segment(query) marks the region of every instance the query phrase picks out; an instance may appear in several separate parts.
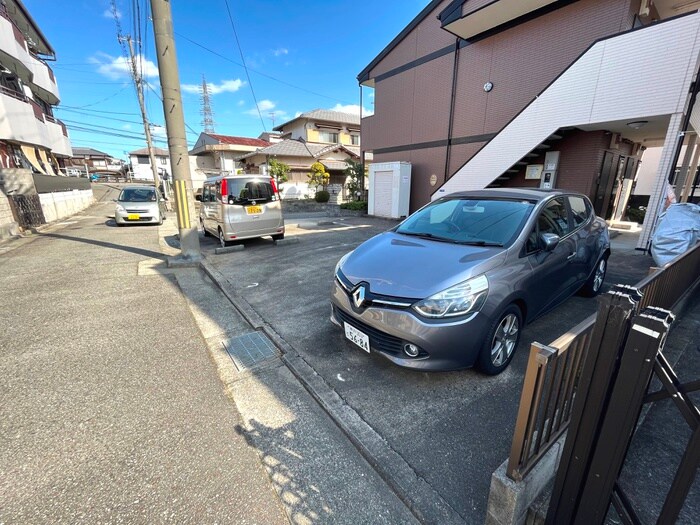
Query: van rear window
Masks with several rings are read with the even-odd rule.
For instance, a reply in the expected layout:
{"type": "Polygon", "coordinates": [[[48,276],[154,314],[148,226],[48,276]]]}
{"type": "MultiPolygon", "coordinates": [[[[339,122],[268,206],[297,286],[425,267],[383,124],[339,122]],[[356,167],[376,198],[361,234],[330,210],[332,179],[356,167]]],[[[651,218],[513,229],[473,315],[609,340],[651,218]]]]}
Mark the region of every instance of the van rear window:
{"type": "Polygon", "coordinates": [[[244,205],[251,201],[262,202],[269,202],[276,199],[271,185],[267,180],[252,178],[250,179],[227,179],[227,202],[234,204],[239,204],[244,205]]]}

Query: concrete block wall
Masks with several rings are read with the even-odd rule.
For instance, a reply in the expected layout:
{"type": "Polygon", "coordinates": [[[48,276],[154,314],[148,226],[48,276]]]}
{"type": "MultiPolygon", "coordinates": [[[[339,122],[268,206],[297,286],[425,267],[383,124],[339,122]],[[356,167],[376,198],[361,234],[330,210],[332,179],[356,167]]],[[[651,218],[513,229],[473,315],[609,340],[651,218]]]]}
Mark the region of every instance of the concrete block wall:
{"type": "Polygon", "coordinates": [[[92,190],[72,190],[74,191],[47,193],[39,194],[40,199],[44,216],[47,222],[51,222],[62,219],[79,212],[90,206],[94,201],[92,190]]]}

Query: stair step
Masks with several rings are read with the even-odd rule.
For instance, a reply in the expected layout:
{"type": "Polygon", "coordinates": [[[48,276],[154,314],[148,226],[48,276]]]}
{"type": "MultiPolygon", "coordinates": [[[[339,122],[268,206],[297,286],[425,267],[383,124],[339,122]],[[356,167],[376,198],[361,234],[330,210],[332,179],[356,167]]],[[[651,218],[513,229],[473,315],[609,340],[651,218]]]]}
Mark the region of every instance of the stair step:
{"type": "Polygon", "coordinates": [[[563,138],[563,136],[561,135],[556,134],[552,134],[546,139],[549,140],[559,140],[563,138]]]}
{"type": "Polygon", "coordinates": [[[507,173],[518,173],[521,171],[518,169],[510,169],[505,172],[507,173]]]}
{"type": "Polygon", "coordinates": [[[530,158],[540,157],[540,154],[538,153],[531,152],[527,154],[526,153],[525,157],[530,158]]]}
{"type": "Polygon", "coordinates": [[[510,180],[510,178],[505,176],[501,176],[496,179],[498,181],[506,181],[510,180]]]}
{"type": "Polygon", "coordinates": [[[539,144],[535,149],[550,149],[551,147],[550,145],[543,143],[539,144]]]}
{"type": "Polygon", "coordinates": [[[519,161],[515,163],[515,165],[520,166],[524,166],[528,165],[528,163],[524,161],[519,161]]]}

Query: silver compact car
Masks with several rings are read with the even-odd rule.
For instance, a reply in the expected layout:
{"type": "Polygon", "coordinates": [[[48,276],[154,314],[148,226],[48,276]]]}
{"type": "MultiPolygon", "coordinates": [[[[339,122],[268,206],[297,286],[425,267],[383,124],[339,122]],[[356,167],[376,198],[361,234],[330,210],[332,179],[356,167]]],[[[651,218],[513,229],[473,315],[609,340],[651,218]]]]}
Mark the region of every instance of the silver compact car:
{"type": "Polygon", "coordinates": [[[117,225],[122,226],[129,224],[162,224],[166,214],[165,202],[159,192],[152,186],[140,185],[142,186],[127,186],[123,188],[116,202],[114,219],[117,225]]]}
{"type": "Polygon", "coordinates": [[[400,366],[424,370],[449,370],[477,366],[486,374],[498,374],[508,366],[517,347],[523,326],[578,291],[591,297],[601,290],[610,253],[609,235],[605,221],[595,216],[590,200],[583,195],[555,190],[517,189],[487,189],[447,195],[423,207],[394,228],[372,238],[341,258],[336,267],[331,299],[331,321],[340,327],[349,341],[364,351],[378,353],[400,366]]]}

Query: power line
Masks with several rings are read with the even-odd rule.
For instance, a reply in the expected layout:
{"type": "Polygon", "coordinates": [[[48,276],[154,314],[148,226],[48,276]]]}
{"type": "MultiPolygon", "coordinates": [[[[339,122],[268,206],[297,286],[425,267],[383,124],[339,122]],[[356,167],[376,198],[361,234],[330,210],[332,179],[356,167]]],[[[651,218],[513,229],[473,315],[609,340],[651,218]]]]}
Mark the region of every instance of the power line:
{"type": "MultiPolygon", "coordinates": [[[[158,93],[148,82],[144,84],[158,97],[158,98],[162,103],[162,97],[160,93],[158,93]]],[[[185,122],[185,125],[190,132],[198,136],[199,132],[195,131],[194,129],[185,122]]]]}
{"type": "MultiPolygon", "coordinates": [[[[332,97],[312,91],[300,86],[290,83],[261,71],[248,67],[248,70],[259,75],[295,89],[323,98],[325,98],[334,102],[343,102],[350,103],[346,101],[340,101],[337,97],[332,97]]],[[[208,47],[203,45],[180,33],[175,32],[175,34],[192,44],[214,55],[240,67],[244,67],[242,64],[208,47]]]]}
{"type": "Polygon", "coordinates": [[[60,109],[70,113],[74,113],[79,115],[86,116],[91,118],[95,118],[126,123],[139,125],[143,123],[140,122],[117,118],[112,116],[108,116],[96,115],[85,112],[86,111],[67,109],[59,106],[53,109],[60,109]]]}
{"type": "Polygon", "coordinates": [[[85,105],[77,107],[76,109],[81,109],[86,108],[100,104],[112,98],[113,98],[122,92],[130,86],[126,85],[111,95],[108,96],[102,99],[92,103],[85,105]]]}
{"type": "Polygon", "coordinates": [[[81,107],[64,105],[58,106],[59,109],[82,109],[86,111],[97,113],[112,114],[122,115],[135,116],[139,116],[139,114],[133,113],[102,110],[90,109],[85,109],[81,107]]]}
{"type": "Polygon", "coordinates": [[[227,9],[228,15],[235,38],[241,59],[246,75],[250,88],[253,99],[264,131],[266,131],[266,127],[258,103],[255,93],[242,50],[235,26],[233,18],[231,13],[229,4],[228,0],[225,0],[225,4],[227,9]]]}

